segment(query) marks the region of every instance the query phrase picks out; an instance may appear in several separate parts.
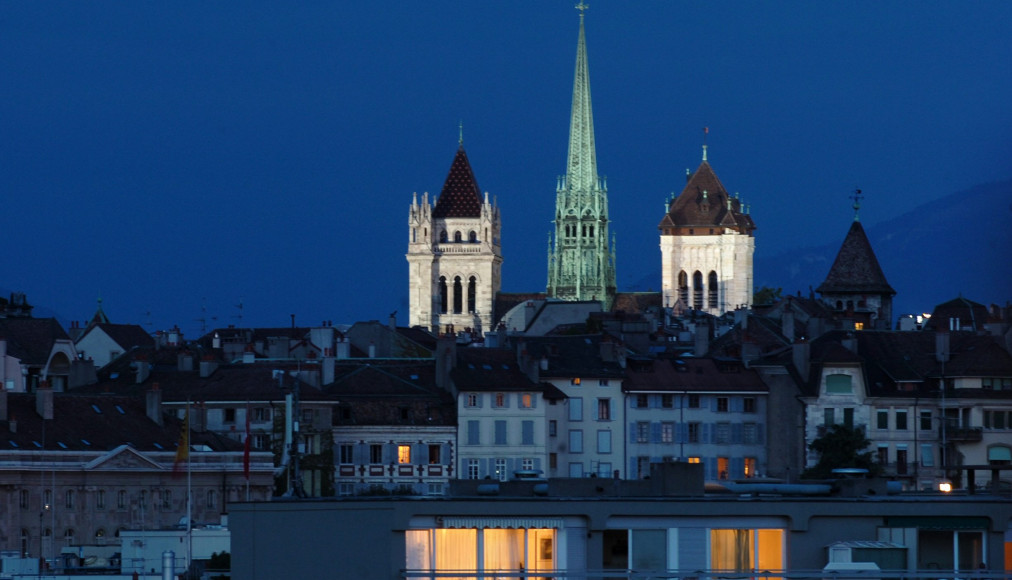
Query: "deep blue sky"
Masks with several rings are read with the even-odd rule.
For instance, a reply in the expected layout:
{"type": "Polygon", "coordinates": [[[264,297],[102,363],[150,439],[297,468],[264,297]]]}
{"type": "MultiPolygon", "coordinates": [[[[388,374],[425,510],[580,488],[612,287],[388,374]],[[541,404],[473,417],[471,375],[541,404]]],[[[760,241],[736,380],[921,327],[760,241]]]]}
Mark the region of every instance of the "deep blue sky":
{"type": "MultiPolygon", "coordinates": [[[[407,319],[406,219],[412,192],[439,192],[456,148],[458,121],[480,187],[498,198],[504,222],[504,291],[544,291],[547,241],[557,175],[564,172],[578,17],[572,1],[450,2],[138,2],[25,2],[0,3],[0,190],[4,199],[2,288],[27,292],[29,301],[52,309],[65,321],[89,318],[100,296],[113,322],[152,322],[151,330],[177,325],[194,337],[205,307],[209,326],[233,324],[242,298],[246,325],[312,324],[386,317],[394,309],[407,319]]],[[[709,160],[729,191],[740,191],[757,224],[757,255],[772,255],[788,247],[842,240],[852,216],[848,194],[857,186],[867,194],[861,218],[868,225],[963,188],[1012,176],[1012,2],[698,2],[591,0],[586,22],[599,169],[608,179],[620,290],[659,270],[657,224],[667,195],[683,188],[685,168],[698,166],[703,126],[709,126],[709,160]]]]}

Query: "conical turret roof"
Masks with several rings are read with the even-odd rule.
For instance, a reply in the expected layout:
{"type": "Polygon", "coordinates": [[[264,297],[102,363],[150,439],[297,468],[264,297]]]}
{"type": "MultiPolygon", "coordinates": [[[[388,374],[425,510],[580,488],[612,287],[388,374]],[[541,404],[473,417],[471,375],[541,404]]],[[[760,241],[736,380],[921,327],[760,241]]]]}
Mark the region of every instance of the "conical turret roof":
{"type": "Polygon", "coordinates": [[[854,221],[824,282],[816,290],[820,293],[871,293],[895,295],[895,291],[888,283],[860,221],[854,221]]]}
{"type": "Polygon", "coordinates": [[[464,148],[460,146],[457,151],[445,182],[432,214],[434,218],[476,218],[481,216],[481,195],[464,148]]]}

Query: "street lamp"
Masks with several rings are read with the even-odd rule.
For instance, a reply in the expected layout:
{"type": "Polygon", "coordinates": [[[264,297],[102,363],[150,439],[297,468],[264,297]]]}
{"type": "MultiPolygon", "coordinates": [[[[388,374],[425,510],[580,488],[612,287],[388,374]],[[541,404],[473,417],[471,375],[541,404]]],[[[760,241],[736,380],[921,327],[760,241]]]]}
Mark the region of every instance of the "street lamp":
{"type": "Polygon", "coordinates": [[[44,536],[45,538],[44,519],[45,515],[52,509],[49,503],[44,504],[39,516],[40,527],[39,531],[40,537],[39,566],[39,577],[41,579],[45,562],[44,547],[44,536]]]}

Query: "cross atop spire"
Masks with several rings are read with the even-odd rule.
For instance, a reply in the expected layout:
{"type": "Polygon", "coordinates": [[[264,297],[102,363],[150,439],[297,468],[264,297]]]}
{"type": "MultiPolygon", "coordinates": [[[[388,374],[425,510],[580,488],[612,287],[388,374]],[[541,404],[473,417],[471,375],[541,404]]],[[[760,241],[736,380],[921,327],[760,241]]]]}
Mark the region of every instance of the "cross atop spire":
{"type": "Polygon", "coordinates": [[[852,206],[855,212],[854,219],[855,222],[859,221],[859,216],[860,202],[863,197],[861,189],[855,189],[855,190],[850,197],[854,202],[852,206]]]}
{"type": "Polygon", "coordinates": [[[574,7],[580,11],[581,18],[583,17],[585,10],[589,8],[589,5],[588,5],[581,0],[578,4],[574,5],[576,6],[574,7]]]}

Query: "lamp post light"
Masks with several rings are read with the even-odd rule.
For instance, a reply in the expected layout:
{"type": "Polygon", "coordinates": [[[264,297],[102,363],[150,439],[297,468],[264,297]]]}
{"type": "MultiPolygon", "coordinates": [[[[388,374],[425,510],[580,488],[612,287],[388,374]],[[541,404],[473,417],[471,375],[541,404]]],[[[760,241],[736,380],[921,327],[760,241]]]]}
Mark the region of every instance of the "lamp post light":
{"type": "Polygon", "coordinates": [[[51,508],[50,504],[45,503],[40,511],[39,518],[40,526],[39,530],[40,538],[39,565],[39,577],[41,579],[45,563],[44,536],[45,538],[44,519],[45,515],[49,512],[51,508]]]}

